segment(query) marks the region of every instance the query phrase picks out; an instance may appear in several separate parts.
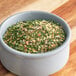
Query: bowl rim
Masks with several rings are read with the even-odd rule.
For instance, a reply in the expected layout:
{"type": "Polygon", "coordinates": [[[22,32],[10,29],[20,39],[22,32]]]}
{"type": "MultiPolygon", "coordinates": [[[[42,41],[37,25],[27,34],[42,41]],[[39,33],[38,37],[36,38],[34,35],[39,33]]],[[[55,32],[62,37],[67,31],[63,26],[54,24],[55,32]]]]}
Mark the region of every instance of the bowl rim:
{"type": "MultiPolygon", "coordinates": [[[[67,22],[63,19],[57,15],[55,14],[42,11],[23,11],[25,12],[20,12],[13,15],[4,20],[1,24],[0,29],[1,30],[4,23],[6,23],[4,22],[8,20],[12,17],[20,14],[28,13],[32,13],[30,12],[35,13],[43,13],[48,14],[54,16],[64,22],[66,26],[68,29],[67,29],[69,32],[67,37],[66,38],[66,39],[62,45],[50,51],[43,53],[33,54],[21,52],[14,49],[10,47],[4,42],[1,34],[0,34],[0,41],[2,46],[9,52],[16,55],[27,57],[31,57],[35,58],[39,57],[43,57],[51,55],[51,56],[56,54],[62,51],[62,49],[63,49],[68,45],[66,44],[70,43],[71,33],[70,28],[67,22]]],[[[64,28],[64,30],[65,30],[65,29],[64,28]]],[[[0,32],[1,33],[1,31],[0,32]]]]}

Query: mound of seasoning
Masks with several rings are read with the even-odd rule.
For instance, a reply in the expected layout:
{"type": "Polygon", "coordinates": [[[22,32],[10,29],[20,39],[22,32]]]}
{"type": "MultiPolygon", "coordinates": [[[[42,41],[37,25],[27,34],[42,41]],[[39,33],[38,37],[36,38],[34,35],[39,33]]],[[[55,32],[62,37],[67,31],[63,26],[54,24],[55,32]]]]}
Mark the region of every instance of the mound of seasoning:
{"type": "Polygon", "coordinates": [[[29,53],[37,54],[38,53],[43,53],[48,51],[52,51],[51,50],[56,48],[63,44],[63,43],[65,40],[65,36],[66,36],[65,32],[63,28],[60,24],[53,21],[41,20],[33,20],[31,21],[25,21],[19,22],[9,27],[3,36],[3,39],[6,44],[12,48],[22,52],[29,53]]]}

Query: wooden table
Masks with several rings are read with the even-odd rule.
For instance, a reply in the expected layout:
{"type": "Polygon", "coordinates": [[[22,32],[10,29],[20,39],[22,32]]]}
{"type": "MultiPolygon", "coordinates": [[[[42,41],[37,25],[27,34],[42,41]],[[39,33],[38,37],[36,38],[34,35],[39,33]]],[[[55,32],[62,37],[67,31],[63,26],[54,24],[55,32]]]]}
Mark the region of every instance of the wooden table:
{"type": "Polygon", "coordinates": [[[50,76],[76,76],[76,0],[70,0],[70,1],[59,8],[53,11],[53,13],[54,13],[60,16],[66,20],[69,24],[71,28],[72,38],[71,39],[70,52],[70,57],[68,62],[66,66],[63,67],[65,68],[61,68],[63,69],[58,72],[50,76]]]}
{"type": "MultiPolygon", "coordinates": [[[[70,57],[68,63],[63,67],[65,68],[63,68],[59,71],[56,73],[52,75],[49,76],[76,76],[76,0],[70,0],[70,1],[58,8],[51,13],[54,13],[60,16],[66,20],[69,24],[69,25],[71,28],[72,35],[70,47],[70,57]]],[[[0,76],[17,76],[13,74],[8,71],[2,66],[1,61],[0,64],[0,76]]],[[[3,15],[0,15],[2,18],[0,19],[3,19],[3,15]]],[[[8,14],[10,14],[9,11],[8,14]]]]}

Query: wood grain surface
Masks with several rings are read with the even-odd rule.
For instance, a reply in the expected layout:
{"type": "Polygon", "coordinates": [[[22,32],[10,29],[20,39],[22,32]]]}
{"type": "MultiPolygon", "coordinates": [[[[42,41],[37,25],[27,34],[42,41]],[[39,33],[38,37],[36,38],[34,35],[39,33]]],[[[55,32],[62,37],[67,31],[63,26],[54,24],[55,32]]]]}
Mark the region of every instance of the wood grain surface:
{"type": "Polygon", "coordinates": [[[1,22],[6,18],[15,13],[23,11],[26,11],[31,10],[29,11],[34,10],[48,11],[49,12],[57,8],[69,0],[46,0],[48,1],[44,0],[0,0],[0,22],[1,22]]]}
{"type": "Polygon", "coordinates": [[[70,49],[70,57],[68,63],[64,66],[65,67],[61,69],[63,70],[61,70],[56,73],[52,75],[49,76],[76,76],[76,0],[70,0],[70,1],[59,8],[53,11],[52,13],[54,13],[62,17],[63,18],[69,23],[71,30],[72,35],[70,49]]]}
{"type": "MultiPolygon", "coordinates": [[[[72,36],[71,40],[70,49],[70,57],[68,62],[61,70],[56,73],[52,75],[49,76],[76,76],[76,0],[69,0],[69,1],[60,7],[53,11],[51,12],[54,13],[60,16],[66,20],[68,22],[71,29],[72,36]]],[[[10,12],[11,9],[9,7],[12,5],[10,5],[9,6],[7,10],[4,6],[5,11],[4,9],[2,14],[2,11],[1,11],[0,12],[0,19],[2,22],[4,18],[5,19],[8,15],[11,15],[14,10],[15,13],[15,11],[19,11],[19,9],[20,8],[21,8],[20,10],[23,10],[25,5],[29,4],[29,1],[31,5],[31,2],[28,0],[28,3],[25,3],[21,6],[23,7],[19,7],[18,6],[18,5],[15,4],[15,6],[19,8],[18,9],[17,9],[14,7],[12,7],[13,10],[11,11],[10,12]],[[9,12],[5,12],[8,10],[10,11],[9,12]],[[14,8],[15,8],[15,10],[13,9],[14,8]],[[3,14],[4,13],[4,16],[3,14]]],[[[0,76],[17,76],[11,73],[7,70],[5,69],[1,63],[0,61],[0,76]]],[[[10,4],[11,4],[11,2],[12,1],[14,0],[5,0],[6,2],[9,1],[10,1],[10,2],[10,4]]],[[[37,0],[32,0],[34,2],[37,0]]],[[[2,1],[0,0],[0,4],[2,1]]],[[[2,8],[3,6],[1,4],[2,8]]],[[[0,6],[0,11],[1,9],[1,8],[0,6]]],[[[24,0],[20,0],[22,1],[24,0]]],[[[18,0],[15,0],[16,1],[18,0]]],[[[14,3],[13,4],[14,6],[14,3]]]]}

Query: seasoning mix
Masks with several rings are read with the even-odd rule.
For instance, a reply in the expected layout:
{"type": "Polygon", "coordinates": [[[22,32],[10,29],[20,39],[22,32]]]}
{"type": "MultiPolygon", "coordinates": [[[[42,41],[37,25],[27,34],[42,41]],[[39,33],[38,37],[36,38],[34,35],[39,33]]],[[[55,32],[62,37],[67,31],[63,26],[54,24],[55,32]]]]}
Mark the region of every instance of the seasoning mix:
{"type": "Polygon", "coordinates": [[[18,22],[15,24],[9,27],[3,36],[3,39],[6,44],[12,48],[22,52],[29,53],[38,54],[36,53],[41,53],[49,51],[51,51],[51,50],[56,48],[63,44],[63,41],[64,43],[66,37],[64,36],[66,36],[65,32],[63,28],[60,24],[53,21],[41,20],[32,20],[30,21],[26,21],[18,22]]]}

